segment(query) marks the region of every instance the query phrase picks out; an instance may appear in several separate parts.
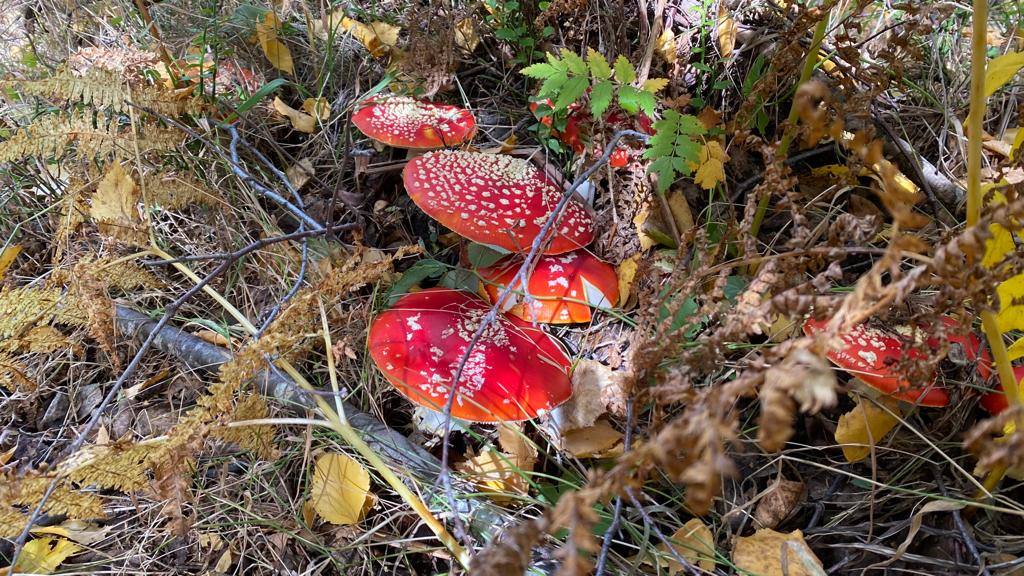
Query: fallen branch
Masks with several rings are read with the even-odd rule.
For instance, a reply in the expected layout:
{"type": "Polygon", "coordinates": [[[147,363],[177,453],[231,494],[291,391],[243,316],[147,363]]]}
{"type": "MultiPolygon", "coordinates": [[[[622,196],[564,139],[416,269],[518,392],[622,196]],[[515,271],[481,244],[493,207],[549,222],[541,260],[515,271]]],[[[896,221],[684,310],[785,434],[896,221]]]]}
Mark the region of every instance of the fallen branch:
{"type": "MultiPolygon", "coordinates": [[[[435,492],[431,485],[441,470],[441,463],[437,458],[376,418],[347,403],[342,403],[349,424],[360,432],[365,442],[396,469],[404,471],[419,483],[426,500],[443,504],[442,494],[435,492]]],[[[117,305],[117,328],[120,333],[135,340],[152,339],[151,346],[176,358],[191,370],[211,372],[233,357],[228,350],[207,342],[176,327],[158,326],[158,322],[145,314],[124,306],[117,305]]],[[[263,395],[275,399],[287,410],[297,413],[316,409],[311,397],[288,377],[278,372],[268,370],[258,375],[253,382],[263,395]]],[[[483,500],[470,497],[459,498],[459,515],[468,518],[467,523],[474,536],[485,541],[491,540],[510,519],[496,506],[483,500]]],[[[460,483],[456,486],[464,494],[472,494],[477,490],[469,484],[460,483]]]]}

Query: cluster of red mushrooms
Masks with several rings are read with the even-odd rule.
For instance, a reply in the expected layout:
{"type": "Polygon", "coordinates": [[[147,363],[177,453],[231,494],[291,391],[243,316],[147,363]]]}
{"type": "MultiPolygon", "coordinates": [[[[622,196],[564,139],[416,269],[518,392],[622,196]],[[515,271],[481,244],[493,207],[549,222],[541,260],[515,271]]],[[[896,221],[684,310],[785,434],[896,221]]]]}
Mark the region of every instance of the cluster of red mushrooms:
{"type": "Polygon", "coordinates": [[[493,304],[515,279],[524,259],[566,193],[531,162],[511,156],[451,149],[468,143],[476,131],[475,119],[469,110],[396,95],[369,99],[353,114],[353,123],[369,138],[391,146],[426,152],[407,161],[402,180],[411,200],[426,214],[462,237],[510,255],[477,271],[483,282],[479,295],[445,288],[430,288],[405,295],[372,321],[368,344],[373,361],[389,381],[412,402],[433,410],[443,410],[450,401],[455,375],[459,376],[450,416],[470,422],[516,421],[535,418],[551,411],[571,397],[571,361],[562,346],[538,325],[590,322],[592,307],[611,308],[619,299],[615,268],[584,249],[595,238],[591,210],[575,196],[569,201],[545,243],[545,249],[524,286],[515,285],[496,320],[486,327],[477,342],[471,342],[493,304]]]}
{"type": "MultiPolygon", "coordinates": [[[[501,313],[474,344],[473,338],[494,302],[517,277],[524,258],[565,192],[532,163],[517,157],[453,149],[468,143],[476,133],[476,121],[470,110],[404,97],[387,95],[362,102],[352,121],[368,137],[393,147],[426,152],[407,161],[402,182],[413,202],[429,216],[466,239],[511,254],[503,259],[477,271],[482,280],[480,294],[435,287],[404,295],[371,323],[368,346],[372,358],[385,377],[411,402],[440,411],[449,403],[455,375],[459,374],[450,416],[473,423],[533,419],[550,411],[571,397],[571,362],[562,346],[537,324],[589,323],[592,308],[611,308],[619,299],[615,268],[584,249],[595,238],[591,210],[576,197],[569,202],[526,284],[515,286],[501,313]]],[[[888,396],[924,407],[947,407],[951,395],[933,379],[923,384],[909,382],[899,369],[900,359],[925,359],[920,347],[911,347],[896,333],[860,325],[841,336],[843,346],[829,352],[828,359],[863,383],[888,396]]],[[[992,374],[991,362],[975,335],[957,336],[953,319],[942,318],[951,345],[962,348],[966,361],[974,363],[984,381],[992,374]]],[[[998,391],[984,395],[981,405],[994,414],[1007,407],[1002,394],[998,391]]],[[[803,325],[807,335],[826,329],[826,322],[811,319],[803,325]]],[[[941,343],[930,337],[923,344],[937,352],[941,343]]]]}

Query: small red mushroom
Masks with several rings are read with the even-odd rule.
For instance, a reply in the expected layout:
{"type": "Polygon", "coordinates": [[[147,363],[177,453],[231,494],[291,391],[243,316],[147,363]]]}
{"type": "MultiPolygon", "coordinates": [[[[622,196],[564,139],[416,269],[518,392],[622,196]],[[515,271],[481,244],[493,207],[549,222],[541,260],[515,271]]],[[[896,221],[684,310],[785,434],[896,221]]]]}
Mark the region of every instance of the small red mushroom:
{"type": "Polygon", "coordinates": [[[412,149],[435,149],[459,145],[471,139],[477,130],[474,115],[469,111],[455,106],[433,103],[403,96],[386,96],[372,98],[362,103],[352,117],[353,124],[368,137],[393,147],[412,149]]]}
{"type": "MultiPolygon", "coordinates": [[[[412,402],[437,411],[443,410],[450,395],[454,376],[472,338],[491,306],[470,293],[442,288],[433,288],[403,296],[393,306],[376,317],[369,330],[368,345],[371,358],[390,383],[412,402]]],[[[542,330],[518,319],[500,314],[472,349],[463,368],[451,414],[455,418],[475,422],[517,421],[541,416],[569,399],[572,391],[570,377],[571,362],[559,344],[542,330]]]]}
{"type": "MultiPolygon", "coordinates": [[[[1009,405],[1001,384],[996,382],[996,391],[985,393],[981,398],[979,403],[986,411],[993,415],[997,415],[1006,410],[1009,405]]],[[[1024,380],[1024,366],[1013,366],[1014,378],[1018,384],[1018,389],[1024,390],[1024,386],[1021,385],[1024,380]]]]}
{"type": "MultiPolygon", "coordinates": [[[[610,308],[619,301],[618,280],[615,268],[585,250],[578,250],[561,255],[540,257],[528,280],[529,294],[532,300],[528,307],[521,295],[515,293],[506,300],[505,309],[508,313],[527,321],[554,324],[583,323],[591,321],[591,307],[610,308]]],[[[479,271],[483,281],[483,289],[492,303],[497,301],[502,290],[514,281],[522,262],[521,258],[509,257],[479,271]]],[[[517,286],[517,291],[522,292],[521,287],[517,286]]]]}
{"type": "MultiPolygon", "coordinates": [[[[427,153],[408,162],[403,172],[404,184],[411,199],[427,214],[461,236],[509,252],[527,252],[563,195],[562,190],[530,162],[513,156],[445,150],[427,153]]],[[[558,254],[584,247],[594,239],[592,216],[585,206],[574,198],[568,202],[545,254],[558,254]]]]}

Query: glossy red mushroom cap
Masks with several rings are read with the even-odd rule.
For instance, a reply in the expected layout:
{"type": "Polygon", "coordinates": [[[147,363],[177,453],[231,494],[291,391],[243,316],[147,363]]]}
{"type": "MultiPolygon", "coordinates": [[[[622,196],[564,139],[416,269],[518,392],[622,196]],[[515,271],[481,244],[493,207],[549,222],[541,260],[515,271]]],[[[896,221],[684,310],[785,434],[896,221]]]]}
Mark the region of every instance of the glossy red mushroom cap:
{"type": "MultiPolygon", "coordinates": [[[[403,173],[403,180],[410,197],[424,212],[458,234],[473,241],[511,252],[527,252],[564,193],[530,162],[513,156],[444,150],[425,154],[408,161],[403,173]]],[[[558,254],[584,247],[593,240],[592,216],[584,205],[574,198],[568,203],[557,226],[552,229],[555,234],[545,253],[558,254]]]]}
{"type": "MultiPolygon", "coordinates": [[[[911,383],[898,371],[897,363],[905,357],[924,358],[916,349],[905,349],[903,341],[895,335],[861,324],[840,336],[845,347],[830,351],[827,356],[833,363],[873,388],[897,399],[929,407],[942,407],[949,404],[950,398],[947,391],[934,385],[934,379],[922,386],[911,383]]],[[[803,326],[805,334],[811,335],[824,330],[828,321],[809,319],[803,326]]]]}
{"type": "MultiPolygon", "coordinates": [[[[979,403],[987,411],[993,415],[997,415],[1005,410],[1009,405],[1001,384],[997,382],[995,385],[996,391],[987,393],[982,396],[979,403]]],[[[1024,366],[1013,366],[1014,379],[1016,380],[1019,390],[1024,391],[1024,386],[1021,384],[1024,383],[1024,366]]]]}
{"type": "MultiPolygon", "coordinates": [[[[619,296],[617,275],[614,267],[585,250],[577,250],[566,254],[541,257],[528,280],[528,292],[532,300],[528,306],[525,302],[522,287],[517,285],[513,294],[506,300],[505,307],[507,312],[529,322],[561,324],[589,322],[592,318],[591,307],[610,308],[617,304],[619,296]]],[[[508,257],[489,267],[480,269],[484,290],[491,302],[496,302],[502,290],[514,281],[523,260],[517,257],[508,257]]]]}
{"type": "Polygon", "coordinates": [[[415,149],[434,149],[458,145],[472,138],[476,130],[475,118],[470,111],[455,106],[433,103],[402,96],[375,97],[362,103],[352,117],[353,124],[368,137],[393,147],[415,149]]]}
{"type": "MultiPolygon", "coordinates": [[[[402,394],[415,403],[439,411],[443,410],[448,400],[454,376],[471,339],[490,308],[488,303],[469,293],[441,288],[435,288],[402,296],[393,306],[375,318],[369,331],[368,348],[373,361],[385,376],[402,394]]],[[[570,360],[557,342],[542,330],[518,319],[501,315],[489,327],[472,350],[462,372],[451,414],[455,418],[477,422],[513,421],[535,418],[565,402],[571,395],[570,360]]]]}

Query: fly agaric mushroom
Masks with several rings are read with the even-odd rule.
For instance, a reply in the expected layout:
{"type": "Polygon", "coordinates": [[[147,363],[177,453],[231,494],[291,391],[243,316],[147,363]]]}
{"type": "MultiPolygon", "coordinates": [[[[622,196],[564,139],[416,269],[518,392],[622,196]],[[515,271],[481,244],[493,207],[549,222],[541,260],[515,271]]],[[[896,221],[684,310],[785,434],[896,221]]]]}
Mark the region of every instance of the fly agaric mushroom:
{"type": "MultiPolygon", "coordinates": [[[[389,309],[380,314],[370,326],[368,345],[371,358],[387,379],[412,402],[434,410],[443,410],[451,393],[453,379],[471,340],[490,308],[488,303],[469,293],[441,288],[433,288],[403,296],[389,309]]],[[[485,331],[471,351],[462,371],[451,413],[451,417],[474,422],[514,421],[534,418],[544,414],[566,401],[571,395],[570,360],[557,342],[542,330],[518,319],[500,315],[485,331]]]]}
{"type": "MultiPolygon", "coordinates": [[[[894,398],[928,407],[943,407],[949,404],[950,398],[947,390],[934,386],[934,379],[923,386],[915,386],[896,370],[895,364],[905,357],[922,360],[927,357],[921,350],[914,348],[905,349],[904,342],[896,335],[860,324],[840,337],[846,347],[828,352],[828,358],[835,364],[871,387],[894,398]]],[[[977,337],[972,334],[967,335],[953,334],[946,339],[951,343],[960,347],[964,355],[963,361],[978,362],[978,373],[985,379],[991,374],[990,362],[977,337]]],[[[803,326],[804,333],[810,335],[823,331],[828,321],[809,319],[803,326]]],[[[938,338],[931,336],[924,340],[929,349],[937,350],[941,343],[938,338]]],[[[946,329],[955,329],[959,326],[952,318],[942,317],[940,321],[946,329]]],[[[926,326],[916,330],[927,330],[926,326]]]]}
{"type": "MultiPolygon", "coordinates": [[[[428,153],[410,160],[403,171],[404,184],[411,199],[428,215],[463,237],[508,252],[527,252],[563,195],[563,191],[530,162],[510,156],[459,151],[443,150],[428,153]]],[[[583,247],[593,241],[592,216],[579,200],[573,197],[568,203],[557,226],[551,229],[555,234],[544,254],[559,254],[583,247]]]]}
{"type": "MultiPolygon", "coordinates": [[[[999,414],[1008,408],[1009,404],[1001,383],[997,382],[995,391],[984,394],[981,398],[979,404],[989,413],[994,416],[999,414]]],[[[1024,366],[1013,366],[1014,379],[1017,383],[1019,389],[1024,390],[1024,366]]]]}
{"type": "Polygon", "coordinates": [[[396,148],[419,149],[434,149],[458,145],[471,139],[475,133],[476,127],[475,119],[470,111],[454,106],[434,103],[401,96],[370,98],[353,114],[352,121],[360,131],[370,138],[396,148]]]}
{"type": "MultiPolygon", "coordinates": [[[[540,257],[528,281],[528,294],[532,299],[528,306],[521,295],[512,295],[505,301],[505,311],[526,321],[557,324],[582,323],[591,321],[591,307],[608,308],[617,304],[619,295],[617,273],[611,265],[599,259],[586,250],[579,250],[560,255],[540,257]]],[[[483,281],[483,289],[492,303],[497,301],[502,290],[514,281],[522,263],[522,258],[510,257],[479,271],[483,281]]],[[[515,288],[521,292],[521,285],[515,288]]]]}

